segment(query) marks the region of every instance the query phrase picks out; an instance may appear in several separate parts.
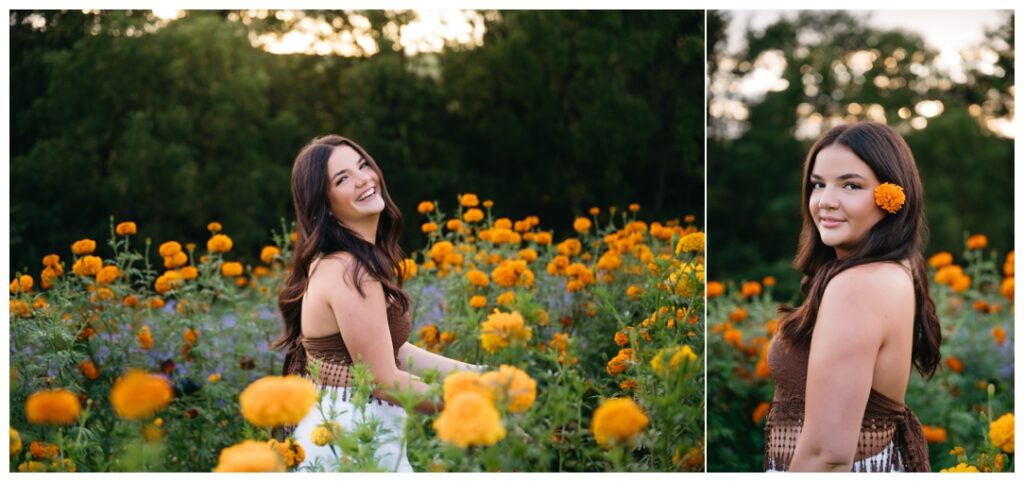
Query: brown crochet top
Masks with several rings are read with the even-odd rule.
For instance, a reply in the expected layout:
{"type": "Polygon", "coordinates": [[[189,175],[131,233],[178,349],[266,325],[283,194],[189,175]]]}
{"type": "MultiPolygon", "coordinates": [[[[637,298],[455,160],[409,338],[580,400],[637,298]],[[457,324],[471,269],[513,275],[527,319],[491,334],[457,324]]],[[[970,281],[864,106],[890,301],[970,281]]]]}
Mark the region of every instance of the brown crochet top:
{"type": "MultiPolygon", "coordinates": [[[[897,470],[930,472],[927,443],[920,422],[908,407],[872,389],[865,409],[852,470],[857,471],[892,471],[897,470]]],[[[765,429],[764,469],[788,471],[803,424],[809,348],[800,348],[781,339],[781,335],[777,335],[770,344],[767,360],[771,374],[776,384],[776,389],[766,421],[765,429]]]]}
{"type": "MultiPolygon", "coordinates": [[[[349,369],[353,363],[353,359],[346,346],[340,332],[322,337],[299,337],[289,348],[286,356],[284,373],[310,377],[310,368],[315,363],[320,365],[317,379],[313,380],[318,386],[337,387],[349,387],[351,379],[349,369]]],[[[397,307],[389,304],[387,312],[388,324],[395,357],[395,364],[399,364],[398,351],[407,341],[412,329],[411,315],[408,311],[399,315],[397,307]]]]}

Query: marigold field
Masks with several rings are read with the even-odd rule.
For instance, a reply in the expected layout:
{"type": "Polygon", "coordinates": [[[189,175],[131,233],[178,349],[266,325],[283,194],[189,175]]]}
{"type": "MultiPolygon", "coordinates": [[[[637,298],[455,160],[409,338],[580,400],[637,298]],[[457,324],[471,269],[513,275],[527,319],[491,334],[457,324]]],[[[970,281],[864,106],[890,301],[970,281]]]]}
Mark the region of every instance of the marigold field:
{"type": "MultiPolygon", "coordinates": [[[[702,471],[704,467],[704,237],[692,218],[649,223],[638,220],[639,205],[620,211],[594,209],[573,223],[573,237],[556,241],[534,216],[519,220],[497,217],[492,204],[467,193],[446,214],[435,201],[423,201],[418,209],[427,246],[405,260],[405,288],[414,301],[414,327],[410,342],[453,358],[489,367],[487,372],[428,376],[435,400],[445,399],[445,411],[430,416],[414,413],[415,394],[396,393],[410,415],[404,429],[410,463],[416,471],[702,471]]],[[[295,424],[309,410],[324,410],[324,396],[303,378],[279,376],[284,355],[269,348],[282,329],[276,299],[290,259],[294,233],[283,225],[260,253],[235,253],[229,227],[211,221],[209,240],[148,240],[143,224],[111,219],[108,241],[82,240],[67,248],[58,247],[27,273],[16,273],[10,284],[11,469],[21,471],[291,471],[305,459],[305,451],[283,427],[295,424]]],[[[374,442],[400,436],[370,421],[350,430],[323,424],[311,432],[312,443],[332,446],[338,459],[317,470],[370,471],[394,469],[376,466],[374,442]]],[[[357,366],[354,402],[361,411],[373,385],[368,369],[357,366]]]]}
{"type": "MultiPolygon", "coordinates": [[[[1014,449],[1013,398],[1014,388],[1013,325],[1014,307],[1014,252],[1003,257],[989,249],[985,235],[966,237],[965,250],[957,257],[946,251],[928,257],[930,290],[942,325],[941,366],[929,381],[913,371],[905,400],[921,421],[929,444],[931,468],[935,471],[1012,472],[1014,449]]],[[[769,340],[778,328],[777,309],[781,303],[773,297],[774,276],[768,276],[759,281],[708,281],[708,372],[708,467],[709,471],[761,471],[763,460],[763,426],[774,389],[766,359],[769,340]]]]}

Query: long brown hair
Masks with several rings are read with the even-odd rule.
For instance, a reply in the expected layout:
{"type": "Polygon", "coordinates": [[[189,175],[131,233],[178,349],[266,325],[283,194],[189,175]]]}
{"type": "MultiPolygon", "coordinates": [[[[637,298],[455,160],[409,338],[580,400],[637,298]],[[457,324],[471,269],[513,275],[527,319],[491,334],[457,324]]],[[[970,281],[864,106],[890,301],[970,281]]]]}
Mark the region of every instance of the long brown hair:
{"type": "Polygon", "coordinates": [[[812,147],[804,163],[802,194],[803,225],[794,267],[804,275],[800,288],[805,300],[798,308],[784,307],[779,310],[782,317],[780,332],[785,339],[805,347],[809,346],[822,298],[828,282],[842,271],[863,264],[884,261],[899,262],[905,259],[911,262],[915,295],[915,307],[913,341],[913,364],[922,375],[932,376],[940,360],[941,333],[934,302],[928,290],[928,273],[921,251],[928,234],[923,205],[923,189],[914,158],[905,141],[893,130],[881,123],[863,122],[835,127],[825,133],[812,147]],[[906,195],[905,205],[896,214],[888,214],[870,229],[863,242],[846,258],[838,259],[834,249],[823,243],[810,211],[811,175],[819,152],[835,143],[847,147],[871,168],[880,183],[889,182],[902,186],[906,195]]]}
{"type": "Polygon", "coordinates": [[[295,351],[302,347],[296,342],[301,334],[301,303],[309,281],[309,269],[315,257],[320,254],[327,255],[341,251],[349,253],[356,259],[355,267],[347,273],[360,295],[365,296],[361,281],[363,272],[382,284],[389,304],[401,314],[409,309],[410,300],[402,290],[404,254],[398,243],[402,221],[401,212],[390,197],[382,172],[373,158],[360,145],[336,134],[315,138],[300,151],[294,162],[291,179],[291,188],[295,214],[297,238],[293,247],[293,258],[287,278],[279,296],[279,305],[284,321],[283,334],[272,344],[275,349],[286,348],[285,372],[287,372],[295,351]],[[327,163],[334,149],[343,145],[352,148],[365,158],[378,177],[380,194],[386,204],[378,222],[376,244],[371,243],[334,219],[329,208],[327,163]]]}

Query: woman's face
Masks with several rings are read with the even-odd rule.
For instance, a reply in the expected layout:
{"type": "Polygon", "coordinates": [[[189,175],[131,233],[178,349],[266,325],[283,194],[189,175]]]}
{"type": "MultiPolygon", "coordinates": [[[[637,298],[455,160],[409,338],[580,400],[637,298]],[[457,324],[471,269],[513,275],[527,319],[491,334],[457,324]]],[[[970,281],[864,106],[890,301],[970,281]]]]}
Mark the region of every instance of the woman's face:
{"type": "Polygon", "coordinates": [[[871,168],[846,146],[833,144],[818,152],[810,178],[811,192],[809,199],[809,209],[824,245],[835,248],[837,257],[843,258],[858,247],[872,227],[884,217],[885,212],[874,203],[874,189],[880,184],[871,168]]]}
{"type": "Polygon", "coordinates": [[[327,162],[328,194],[331,212],[336,219],[349,227],[369,218],[376,218],[385,209],[385,202],[380,191],[380,180],[369,160],[363,157],[359,152],[347,145],[341,145],[334,148],[327,162]]]}

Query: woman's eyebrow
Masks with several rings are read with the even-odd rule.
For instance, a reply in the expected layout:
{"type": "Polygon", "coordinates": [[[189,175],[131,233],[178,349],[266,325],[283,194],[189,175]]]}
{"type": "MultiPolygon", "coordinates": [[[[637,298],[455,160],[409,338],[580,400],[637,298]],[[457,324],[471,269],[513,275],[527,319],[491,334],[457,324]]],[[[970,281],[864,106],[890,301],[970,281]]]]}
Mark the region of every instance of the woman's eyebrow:
{"type": "MultiPolygon", "coordinates": [[[[868,179],[859,174],[853,173],[849,173],[838,176],[837,179],[842,180],[857,178],[858,179],[864,180],[868,179]]],[[[810,179],[824,179],[820,175],[811,173],[810,179]]]]}

